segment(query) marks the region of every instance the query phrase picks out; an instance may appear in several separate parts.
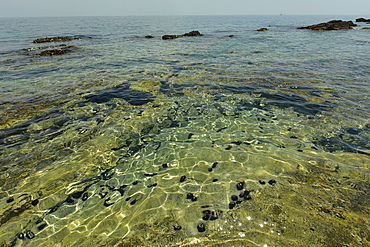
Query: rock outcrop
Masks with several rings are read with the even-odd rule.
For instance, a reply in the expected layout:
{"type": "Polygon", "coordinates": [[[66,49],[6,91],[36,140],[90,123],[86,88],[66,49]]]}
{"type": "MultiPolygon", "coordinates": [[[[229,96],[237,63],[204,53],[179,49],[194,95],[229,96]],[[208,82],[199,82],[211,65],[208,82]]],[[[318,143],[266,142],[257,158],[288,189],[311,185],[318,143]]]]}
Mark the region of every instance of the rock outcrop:
{"type": "Polygon", "coordinates": [[[265,28],[261,28],[257,30],[255,31],[267,31],[269,29],[265,28]]]}
{"type": "Polygon", "coordinates": [[[40,43],[53,42],[68,41],[80,39],[80,38],[64,37],[53,37],[49,38],[45,37],[47,38],[39,38],[33,41],[33,43],[40,43]]]}
{"type": "Polygon", "coordinates": [[[370,19],[360,18],[358,18],[354,21],[359,22],[370,22],[370,19]]]}
{"type": "Polygon", "coordinates": [[[75,46],[63,46],[53,49],[49,49],[42,51],[35,55],[42,56],[46,56],[61,55],[66,54],[64,53],[72,52],[72,49],[70,48],[75,48],[75,46]]]}
{"type": "Polygon", "coordinates": [[[317,24],[309,26],[302,27],[296,28],[299,29],[309,29],[315,31],[321,31],[340,30],[347,30],[352,29],[353,26],[358,26],[351,21],[333,20],[325,23],[323,23],[317,24]]]}
{"type": "Polygon", "coordinates": [[[162,39],[166,40],[169,39],[173,39],[182,37],[197,36],[203,36],[203,34],[202,34],[198,31],[193,31],[180,35],[164,35],[163,34],[162,39]]]}

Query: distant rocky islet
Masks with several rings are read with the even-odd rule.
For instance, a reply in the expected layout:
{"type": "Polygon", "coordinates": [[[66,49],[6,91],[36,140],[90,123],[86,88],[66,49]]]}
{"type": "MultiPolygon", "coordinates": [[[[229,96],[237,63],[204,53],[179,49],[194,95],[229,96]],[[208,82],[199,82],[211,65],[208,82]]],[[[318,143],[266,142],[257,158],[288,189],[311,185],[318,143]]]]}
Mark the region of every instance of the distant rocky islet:
{"type": "MultiPolygon", "coordinates": [[[[344,30],[348,30],[352,29],[357,26],[359,26],[352,21],[333,20],[323,23],[316,24],[308,26],[299,27],[296,29],[306,29],[314,31],[323,31],[344,30]]],[[[68,46],[63,44],[49,48],[45,48],[41,47],[37,48],[33,48],[32,50],[41,50],[41,52],[32,55],[41,56],[47,56],[62,55],[73,51],[77,47],[73,46],[68,46]]],[[[55,37],[36,38],[32,43],[40,43],[61,42],[65,42],[82,39],[78,37],[59,36],[55,37]]],[[[204,36],[198,30],[194,30],[187,33],[176,35],[170,34],[166,34],[162,36],[162,40],[169,40],[184,37],[204,36]]],[[[365,22],[366,24],[370,24],[370,19],[362,18],[356,18],[355,22],[365,22]]],[[[151,35],[147,35],[143,38],[151,39],[156,38],[151,35]]],[[[265,28],[261,28],[254,31],[268,31],[269,29],[265,28]]],[[[370,27],[364,27],[361,29],[370,29],[370,27]]],[[[234,37],[234,35],[230,35],[227,37],[234,37]]]]}

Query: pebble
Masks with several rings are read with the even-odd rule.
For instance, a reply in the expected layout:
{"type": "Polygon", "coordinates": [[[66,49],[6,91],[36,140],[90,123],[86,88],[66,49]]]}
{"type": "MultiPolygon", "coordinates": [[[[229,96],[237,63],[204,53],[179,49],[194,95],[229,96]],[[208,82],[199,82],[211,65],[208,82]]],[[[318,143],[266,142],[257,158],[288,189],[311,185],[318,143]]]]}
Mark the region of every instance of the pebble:
{"type": "Polygon", "coordinates": [[[265,181],[259,180],[259,182],[261,185],[265,185],[267,183],[265,181]]]}
{"type": "Polygon", "coordinates": [[[244,184],[246,183],[242,182],[238,182],[236,186],[237,190],[242,190],[244,188],[244,184]]]}
{"type": "Polygon", "coordinates": [[[186,198],[189,199],[193,199],[194,197],[195,196],[191,193],[188,193],[186,198]]]}
{"type": "Polygon", "coordinates": [[[272,180],[274,179],[270,180],[267,182],[271,185],[274,185],[276,182],[276,180],[272,180]]]}
{"type": "Polygon", "coordinates": [[[163,164],[162,165],[163,168],[168,168],[168,164],[165,163],[163,164]]]}
{"type": "Polygon", "coordinates": [[[130,206],[131,205],[137,204],[135,203],[139,200],[134,199],[134,200],[130,202],[130,206]]]}
{"type": "Polygon", "coordinates": [[[14,198],[10,197],[12,198],[9,198],[7,199],[7,203],[10,203],[14,201],[14,198]]]}
{"type": "Polygon", "coordinates": [[[185,175],[180,178],[180,182],[184,182],[186,180],[186,176],[185,175]]]}
{"type": "Polygon", "coordinates": [[[236,203],[234,202],[230,202],[229,205],[229,209],[233,209],[236,205],[236,203]]]}
{"type": "Polygon", "coordinates": [[[205,232],[206,230],[206,225],[203,223],[199,223],[197,226],[198,232],[205,232]]]}
{"type": "Polygon", "coordinates": [[[19,233],[18,236],[19,239],[24,239],[25,237],[23,233],[19,233]]]}
{"type": "Polygon", "coordinates": [[[214,162],[212,165],[212,168],[216,168],[216,167],[218,164],[218,162],[214,162]]]}
{"type": "Polygon", "coordinates": [[[88,193],[86,192],[84,192],[81,199],[83,200],[81,201],[86,201],[88,198],[88,193]]]}
{"type": "Polygon", "coordinates": [[[45,222],[44,223],[38,226],[37,227],[38,230],[40,231],[44,229],[47,225],[45,222]]]}
{"type": "Polygon", "coordinates": [[[239,198],[235,195],[232,195],[231,198],[232,201],[237,201],[238,199],[239,198]]]}
{"type": "Polygon", "coordinates": [[[177,231],[182,229],[183,228],[179,225],[174,225],[174,230],[176,230],[177,231]]]}
{"type": "Polygon", "coordinates": [[[35,237],[34,233],[30,230],[27,230],[26,233],[25,232],[27,238],[29,239],[33,239],[35,237]]]}
{"type": "Polygon", "coordinates": [[[37,199],[34,200],[30,203],[34,206],[36,206],[39,202],[39,200],[37,199]]]}

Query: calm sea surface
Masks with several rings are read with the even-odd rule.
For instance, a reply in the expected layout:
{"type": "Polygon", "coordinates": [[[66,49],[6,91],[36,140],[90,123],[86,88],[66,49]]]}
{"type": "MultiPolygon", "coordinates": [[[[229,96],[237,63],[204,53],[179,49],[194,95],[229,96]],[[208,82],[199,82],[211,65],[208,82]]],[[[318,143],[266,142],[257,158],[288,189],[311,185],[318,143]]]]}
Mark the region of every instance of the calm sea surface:
{"type": "Polygon", "coordinates": [[[360,23],[354,30],[318,32],[296,28],[336,19],[355,20],[358,16],[170,16],[166,17],[80,17],[58,18],[0,18],[0,246],[370,246],[370,32],[366,23],[360,23]],[[204,36],[161,40],[164,34],[182,34],[198,29],[204,36]],[[48,43],[32,43],[36,38],[66,36],[80,39],[48,43]],[[70,49],[64,55],[40,56],[45,50],[70,49]],[[258,28],[269,28],[259,33],[258,28]]]}

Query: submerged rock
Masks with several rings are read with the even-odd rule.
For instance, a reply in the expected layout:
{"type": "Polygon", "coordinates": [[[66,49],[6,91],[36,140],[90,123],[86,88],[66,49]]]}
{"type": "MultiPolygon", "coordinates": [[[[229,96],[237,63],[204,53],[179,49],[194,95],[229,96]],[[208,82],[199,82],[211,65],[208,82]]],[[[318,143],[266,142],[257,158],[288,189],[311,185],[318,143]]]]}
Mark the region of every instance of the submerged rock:
{"type": "Polygon", "coordinates": [[[151,93],[130,88],[130,84],[128,83],[124,83],[109,89],[104,90],[100,92],[92,94],[85,96],[85,98],[88,102],[103,103],[107,102],[115,98],[120,98],[126,100],[129,104],[134,105],[143,105],[150,102],[154,100],[155,97],[151,94],[151,93]]]}
{"type": "Polygon", "coordinates": [[[155,37],[151,35],[147,35],[147,36],[144,37],[148,39],[150,39],[155,37]]]}
{"type": "Polygon", "coordinates": [[[43,38],[39,38],[33,41],[33,43],[42,43],[51,42],[68,41],[77,40],[81,38],[62,37],[57,36],[59,37],[55,37],[47,38],[49,37],[43,38]]]}
{"type": "Polygon", "coordinates": [[[299,29],[309,29],[315,31],[321,31],[340,30],[347,30],[352,29],[353,26],[358,26],[351,21],[333,20],[325,23],[323,23],[317,24],[309,26],[302,27],[296,28],[299,29]]]}
{"type": "Polygon", "coordinates": [[[35,55],[42,56],[49,56],[58,55],[62,55],[69,52],[72,52],[72,49],[70,48],[75,48],[75,46],[60,46],[59,48],[53,49],[48,49],[41,52],[35,55]]]}
{"type": "Polygon", "coordinates": [[[269,29],[265,28],[261,28],[257,30],[255,31],[267,31],[269,29]]]}
{"type": "Polygon", "coordinates": [[[180,35],[164,35],[163,34],[162,39],[166,40],[169,39],[173,39],[181,37],[197,36],[203,36],[203,34],[202,34],[198,31],[193,31],[180,35]]]}

